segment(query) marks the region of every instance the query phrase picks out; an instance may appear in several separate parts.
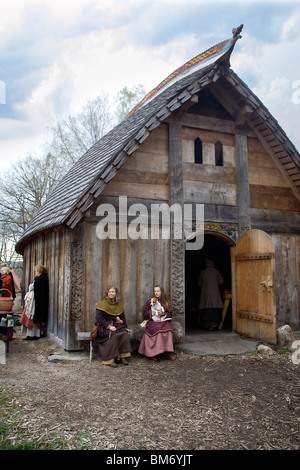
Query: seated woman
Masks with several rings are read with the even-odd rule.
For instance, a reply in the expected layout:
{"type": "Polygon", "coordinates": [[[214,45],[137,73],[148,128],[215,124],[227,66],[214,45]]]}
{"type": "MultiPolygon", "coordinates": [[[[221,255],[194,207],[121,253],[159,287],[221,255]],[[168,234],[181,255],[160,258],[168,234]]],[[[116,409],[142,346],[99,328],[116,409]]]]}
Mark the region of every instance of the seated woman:
{"type": "Polygon", "coordinates": [[[119,300],[119,291],[115,286],[111,286],[106,289],[103,300],[96,306],[96,319],[95,324],[98,325],[98,334],[96,340],[99,344],[99,348],[102,364],[112,367],[117,367],[116,361],[117,361],[124,365],[128,365],[126,358],[130,356],[132,350],[124,310],[124,306],[119,300]]]}
{"type": "Polygon", "coordinates": [[[168,358],[172,360],[176,359],[174,352],[173,339],[173,329],[171,324],[172,312],[171,302],[168,299],[162,286],[158,285],[154,287],[154,296],[147,301],[143,309],[143,318],[147,321],[145,329],[138,351],[141,354],[158,361],[158,355],[161,354],[166,353],[168,358]],[[155,304],[154,300],[156,300],[160,303],[161,307],[155,309],[155,304]],[[162,320],[157,321],[157,317],[162,320]]]}

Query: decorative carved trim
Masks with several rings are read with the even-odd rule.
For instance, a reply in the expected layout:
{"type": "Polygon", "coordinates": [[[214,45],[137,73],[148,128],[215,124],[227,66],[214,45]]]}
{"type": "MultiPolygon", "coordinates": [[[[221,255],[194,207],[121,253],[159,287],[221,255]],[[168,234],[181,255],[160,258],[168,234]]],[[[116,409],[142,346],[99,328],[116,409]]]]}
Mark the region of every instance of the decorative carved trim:
{"type": "Polygon", "coordinates": [[[72,265],[71,276],[71,306],[70,317],[71,321],[81,321],[82,317],[82,303],[83,281],[83,245],[81,244],[73,243],[72,246],[71,261],[72,259],[71,267],[72,265]]]}
{"type": "Polygon", "coordinates": [[[190,224],[186,224],[185,222],[184,231],[184,237],[186,240],[188,236],[193,232],[206,231],[210,230],[223,233],[224,234],[230,238],[235,242],[237,241],[237,228],[235,225],[219,224],[196,224],[194,223],[190,224]]]}
{"type": "Polygon", "coordinates": [[[66,247],[65,264],[64,285],[64,320],[67,321],[69,317],[70,299],[70,291],[71,281],[70,277],[71,267],[71,244],[67,242],[66,247]]]}
{"type": "Polygon", "coordinates": [[[185,306],[184,287],[185,283],[184,279],[185,253],[185,247],[184,240],[180,239],[174,239],[172,232],[171,247],[171,294],[171,299],[173,310],[173,316],[182,315],[185,313],[185,306]]]}

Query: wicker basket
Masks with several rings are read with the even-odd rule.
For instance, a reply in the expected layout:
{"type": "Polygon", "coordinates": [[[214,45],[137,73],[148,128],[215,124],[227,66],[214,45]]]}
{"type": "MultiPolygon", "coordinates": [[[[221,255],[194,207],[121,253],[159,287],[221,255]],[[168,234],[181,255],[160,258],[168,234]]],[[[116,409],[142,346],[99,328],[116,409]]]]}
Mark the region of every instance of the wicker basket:
{"type": "Polygon", "coordinates": [[[13,307],[13,303],[14,301],[11,292],[7,289],[0,289],[0,292],[5,290],[9,292],[10,293],[10,297],[0,297],[0,311],[11,311],[13,307]]]}

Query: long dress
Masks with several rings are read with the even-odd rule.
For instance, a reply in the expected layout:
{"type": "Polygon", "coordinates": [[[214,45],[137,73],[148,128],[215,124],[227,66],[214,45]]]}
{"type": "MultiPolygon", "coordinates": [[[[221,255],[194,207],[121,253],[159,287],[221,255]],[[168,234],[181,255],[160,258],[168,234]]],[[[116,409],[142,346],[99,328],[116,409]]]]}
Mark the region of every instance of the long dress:
{"type": "Polygon", "coordinates": [[[115,359],[118,360],[130,356],[132,351],[130,339],[127,330],[127,324],[123,305],[119,302],[115,303],[105,299],[104,299],[96,306],[96,319],[95,324],[98,325],[98,334],[95,341],[99,344],[99,350],[101,359],[103,364],[108,364],[113,363],[115,359]],[[108,328],[110,325],[115,327],[117,331],[112,331],[108,328]]]}
{"type": "Polygon", "coordinates": [[[40,338],[42,328],[46,328],[48,317],[49,289],[48,273],[43,273],[33,279],[35,280],[30,285],[28,291],[25,296],[25,306],[20,321],[22,326],[21,331],[26,334],[27,337],[31,338],[35,337],[40,338]]]}
{"type": "Polygon", "coordinates": [[[168,311],[164,305],[166,316],[169,320],[162,321],[158,322],[152,320],[151,305],[150,298],[144,306],[143,311],[143,317],[147,322],[141,342],[138,351],[139,353],[148,357],[154,357],[165,352],[170,353],[174,353],[173,338],[173,330],[170,318],[172,318],[172,311],[168,311]]]}
{"type": "Polygon", "coordinates": [[[32,338],[36,337],[40,337],[40,325],[34,323],[35,304],[34,293],[34,282],[29,285],[28,291],[25,296],[24,300],[25,306],[21,318],[20,317],[21,331],[23,333],[27,335],[25,336],[32,338]]]}
{"type": "Polygon", "coordinates": [[[208,326],[217,327],[221,319],[222,310],[223,306],[223,302],[220,293],[220,285],[222,285],[224,281],[222,276],[218,269],[217,269],[212,266],[208,266],[200,273],[199,284],[201,287],[201,292],[200,297],[199,308],[201,315],[201,323],[203,323],[205,327],[210,327],[208,326]]]}

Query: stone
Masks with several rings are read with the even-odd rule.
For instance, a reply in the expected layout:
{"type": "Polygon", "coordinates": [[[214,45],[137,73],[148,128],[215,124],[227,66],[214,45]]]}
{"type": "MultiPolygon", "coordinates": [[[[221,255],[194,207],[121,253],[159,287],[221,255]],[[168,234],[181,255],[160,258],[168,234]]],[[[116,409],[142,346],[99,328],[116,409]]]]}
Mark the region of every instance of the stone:
{"type": "Polygon", "coordinates": [[[6,364],[6,345],[4,341],[0,340],[0,364],[6,364]]]}
{"type": "Polygon", "coordinates": [[[182,325],[177,321],[172,320],[173,334],[174,340],[174,344],[178,344],[181,343],[183,337],[184,331],[182,325]]]}
{"type": "Polygon", "coordinates": [[[285,325],[277,329],[277,346],[283,348],[291,349],[292,344],[295,339],[291,328],[289,325],[285,325]]]}
{"type": "Polygon", "coordinates": [[[260,354],[264,354],[269,355],[275,354],[275,352],[268,346],[264,345],[260,344],[262,345],[258,345],[257,350],[260,354]]]}
{"type": "Polygon", "coordinates": [[[64,355],[56,353],[55,353],[48,355],[48,361],[51,362],[70,361],[79,361],[84,360],[88,357],[84,354],[70,354],[64,355]]]}
{"type": "Polygon", "coordinates": [[[291,347],[291,351],[293,352],[300,348],[300,340],[296,340],[294,341],[293,342],[291,347]]]}
{"type": "Polygon", "coordinates": [[[292,360],[293,364],[298,365],[299,365],[300,361],[300,348],[297,349],[297,350],[292,353],[292,360]]]}

